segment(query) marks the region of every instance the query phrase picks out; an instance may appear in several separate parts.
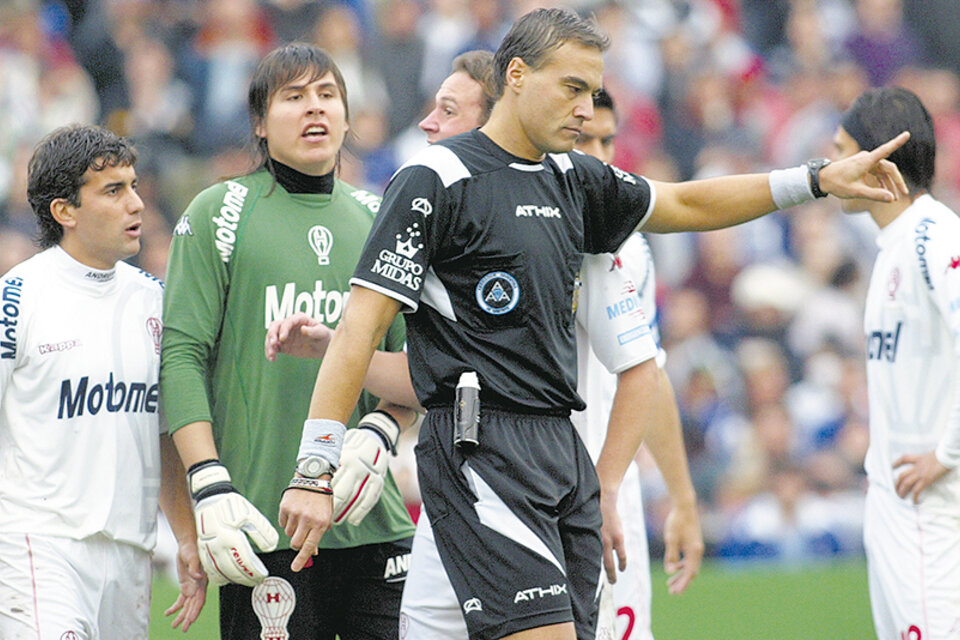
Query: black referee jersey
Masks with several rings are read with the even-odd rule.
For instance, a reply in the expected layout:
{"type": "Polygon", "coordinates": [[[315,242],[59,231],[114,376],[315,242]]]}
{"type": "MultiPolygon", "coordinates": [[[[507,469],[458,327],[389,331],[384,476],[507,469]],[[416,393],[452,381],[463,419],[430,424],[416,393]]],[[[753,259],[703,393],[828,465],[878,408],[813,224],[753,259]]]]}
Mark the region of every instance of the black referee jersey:
{"type": "Polygon", "coordinates": [[[576,355],[572,291],[583,253],[614,252],[653,208],[653,187],[645,180],[578,152],[547,155],[541,163],[524,160],[505,151],[476,129],[430,146],[405,163],[392,178],[351,283],[373,289],[401,302],[406,313],[408,350],[413,385],[421,404],[428,408],[452,404],[459,375],[468,369],[479,373],[483,403],[521,412],[562,413],[585,406],[576,392],[576,355]]]}

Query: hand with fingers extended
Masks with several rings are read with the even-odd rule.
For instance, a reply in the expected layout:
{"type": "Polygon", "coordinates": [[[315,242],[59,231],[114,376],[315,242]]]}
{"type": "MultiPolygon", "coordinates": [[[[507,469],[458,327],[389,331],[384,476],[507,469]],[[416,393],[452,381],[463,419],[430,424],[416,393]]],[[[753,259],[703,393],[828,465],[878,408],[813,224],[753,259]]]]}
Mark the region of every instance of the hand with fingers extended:
{"type": "Polygon", "coordinates": [[[910,137],[910,133],[905,131],[894,138],[870,151],[861,151],[853,155],[831,163],[820,170],[819,175],[820,188],[824,192],[842,198],[863,198],[877,201],[890,202],[910,194],[899,168],[886,158],[904,144],[910,137]]]}
{"type": "Polygon", "coordinates": [[[278,544],[279,535],[268,519],[234,488],[228,471],[218,460],[212,459],[192,465],[188,471],[188,485],[195,504],[195,513],[200,560],[211,581],[218,585],[234,583],[253,587],[269,575],[267,569],[253,551],[250,540],[263,552],[273,551],[278,544]]]}
{"type": "Polygon", "coordinates": [[[674,505],[669,512],[664,525],[664,567],[668,577],[668,591],[671,595],[683,593],[699,572],[704,550],[704,546],[697,508],[695,502],[690,504],[674,505]]]}
{"type": "Polygon", "coordinates": [[[180,588],[177,600],[164,613],[165,617],[178,614],[172,623],[172,627],[176,628],[182,624],[182,631],[186,633],[199,616],[206,601],[206,591],[208,583],[208,577],[201,564],[198,547],[194,540],[180,544],[177,555],[177,571],[180,588]]]}
{"type": "Polygon", "coordinates": [[[300,312],[273,322],[268,329],[265,338],[265,355],[268,361],[274,362],[278,354],[282,353],[296,357],[318,359],[324,356],[332,338],[334,331],[319,321],[304,313],[300,312]]]}
{"type": "Polygon", "coordinates": [[[905,467],[896,480],[896,492],[900,498],[906,498],[912,493],[914,503],[918,503],[922,492],[951,470],[939,462],[934,451],[921,454],[906,454],[897,459],[893,465],[894,469],[905,467]]]}
{"type": "Polygon", "coordinates": [[[313,555],[316,555],[318,546],[322,537],[332,524],[333,508],[333,500],[332,491],[329,493],[303,489],[290,488],[284,492],[280,505],[279,523],[291,540],[291,548],[299,552],[290,565],[293,572],[297,572],[304,568],[313,555]]]}
{"type": "Polygon", "coordinates": [[[601,494],[601,501],[602,525],[601,532],[603,544],[603,564],[609,581],[614,584],[617,579],[617,569],[624,571],[627,565],[625,538],[622,523],[617,508],[617,504],[619,492],[618,488],[607,487],[602,485],[601,494]],[[617,560],[613,559],[616,554],[617,560]]]}

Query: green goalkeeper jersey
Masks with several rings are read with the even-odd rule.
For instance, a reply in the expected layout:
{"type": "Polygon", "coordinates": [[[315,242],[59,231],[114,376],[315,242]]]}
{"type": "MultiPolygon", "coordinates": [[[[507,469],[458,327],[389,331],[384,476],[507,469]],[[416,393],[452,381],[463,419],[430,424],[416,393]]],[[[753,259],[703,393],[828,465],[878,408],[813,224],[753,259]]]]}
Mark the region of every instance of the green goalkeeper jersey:
{"type": "MultiPolygon", "coordinates": [[[[336,180],[331,194],[290,194],[263,170],[215,185],[201,192],[191,203],[174,229],[165,293],[161,375],[161,397],[171,432],[197,421],[210,420],[221,461],[228,468],[236,488],[275,524],[281,540],[278,549],[289,548],[289,539],[277,525],[281,494],[293,475],[300,439],[320,361],[280,355],[275,363],[268,362],[263,354],[266,330],[273,321],[303,311],[332,328],[337,325],[349,293],[349,281],[379,206],[380,198],[336,180]]],[[[392,476],[388,476],[380,501],[358,527],[347,524],[333,527],[322,537],[321,548],[342,548],[396,540],[413,535],[414,528],[392,476]]],[[[403,320],[397,317],[379,348],[388,351],[402,351],[405,338],[403,320]]],[[[375,408],[378,399],[364,391],[347,427],[354,427],[361,416],[375,408]]]]}

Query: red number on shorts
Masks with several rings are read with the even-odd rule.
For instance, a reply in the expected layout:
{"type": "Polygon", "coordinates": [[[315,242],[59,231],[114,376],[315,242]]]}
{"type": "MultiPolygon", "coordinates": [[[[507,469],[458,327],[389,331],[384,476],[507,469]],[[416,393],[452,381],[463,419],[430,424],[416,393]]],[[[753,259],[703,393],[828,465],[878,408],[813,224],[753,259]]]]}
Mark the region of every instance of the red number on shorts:
{"type": "Polygon", "coordinates": [[[901,640],[922,640],[922,633],[919,627],[915,625],[911,625],[906,631],[900,632],[901,640]]]}
{"type": "Polygon", "coordinates": [[[635,614],[632,608],[627,606],[625,606],[618,609],[617,614],[619,616],[626,616],[628,619],[627,626],[621,639],[622,640],[629,640],[635,625],[635,614]]]}

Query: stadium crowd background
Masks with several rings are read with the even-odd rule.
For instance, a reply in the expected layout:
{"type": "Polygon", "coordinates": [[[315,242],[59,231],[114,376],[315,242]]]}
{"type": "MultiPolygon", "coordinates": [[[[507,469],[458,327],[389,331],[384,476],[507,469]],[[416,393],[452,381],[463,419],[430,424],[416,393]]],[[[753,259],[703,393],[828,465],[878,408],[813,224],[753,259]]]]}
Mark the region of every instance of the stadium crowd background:
{"type": "MultiPolygon", "coordinates": [[[[146,204],[141,268],[163,277],[171,231],[189,200],[209,183],[250,169],[244,147],[249,135],[245,93],[249,76],[260,57],[281,41],[310,40],[330,51],[347,79],[352,130],[340,169],[345,181],[380,194],[396,166],[426,142],[416,123],[432,108],[433,95],[456,54],[475,48],[494,49],[514,18],[543,3],[593,11],[614,42],[606,57],[605,85],[619,105],[618,166],[668,181],[791,166],[831,152],[831,138],[843,110],[868,85],[897,84],[916,91],[933,115],[938,141],[936,197],[960,210],[960,2],[953,0],[643,0],[546,3],[517,0],[356,0],[340,2],[289,0],[104,0],[51,2],[4,0],[0,4],[0,274],[34,252],[35,222],[25,197],[26,162],[36,141],[54,127],[71,122],[100,122],[134,139],[140,150],[140,192],[146,204]]],[[[719,232],[649,237],[656,259],[662,341],[668,352],[667,368],[677,392],[694,482],[698,491],[708,555],[732,558],[766,558],[789,562],[862,552],[863,459],[868,439],[861,308],[877,230],[867,216],[844,216],[831,198],[719,232]]],[[[644,488],[653,554],[667,509],[665,489],[651,460],[644,460],[644,488]]],[[[410,435],[395,473],[417,510],[410,435]]]]}

